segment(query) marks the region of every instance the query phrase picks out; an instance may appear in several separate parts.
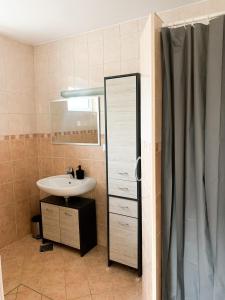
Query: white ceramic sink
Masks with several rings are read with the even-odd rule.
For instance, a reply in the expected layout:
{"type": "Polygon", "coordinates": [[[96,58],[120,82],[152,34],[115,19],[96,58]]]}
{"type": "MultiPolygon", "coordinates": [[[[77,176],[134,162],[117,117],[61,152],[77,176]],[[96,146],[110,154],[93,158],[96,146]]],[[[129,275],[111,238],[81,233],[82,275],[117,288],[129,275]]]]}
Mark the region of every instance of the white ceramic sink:
{"type": "Polygon", "coordinates": [[[85,179],[80,180],[72,178],[68,175],[59,175],[57,176],[53,176],[41,179],[37,181],[37,185],[39,189],[49,194],[57,196],[62,196],[66,198],[73,196],[81,195],[90,191],[95,188],[96,184],[96,180],[94,178],[88,177],[83,178],[85,179]]]}

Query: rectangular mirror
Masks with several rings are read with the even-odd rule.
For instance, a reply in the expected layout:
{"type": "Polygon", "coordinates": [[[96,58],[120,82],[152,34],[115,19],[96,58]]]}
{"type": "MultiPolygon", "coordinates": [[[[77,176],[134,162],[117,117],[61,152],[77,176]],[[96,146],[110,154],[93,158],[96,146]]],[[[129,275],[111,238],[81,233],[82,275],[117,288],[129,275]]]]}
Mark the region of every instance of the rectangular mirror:
{"type": "Polygon", "coordinates": [[[50,104],[51,121],[52,139],[52,143],[57,144],[67,144],[69,143],[83,145],[100,145],[100,135],[99,102],[99,97],[75,97],[73,98],[63,99],[52,101],[50,104]]]}

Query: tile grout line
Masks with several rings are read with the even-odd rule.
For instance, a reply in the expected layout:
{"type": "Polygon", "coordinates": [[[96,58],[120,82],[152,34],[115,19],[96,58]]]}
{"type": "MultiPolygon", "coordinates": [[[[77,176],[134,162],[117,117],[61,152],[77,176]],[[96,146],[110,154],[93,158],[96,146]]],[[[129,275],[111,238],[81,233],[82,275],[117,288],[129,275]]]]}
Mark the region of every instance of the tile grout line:
{"type": "MultiPolygon", "coordinates": [[[[20,291],[19,293],[18,288],[22,286],[29,289],[30,290],[40,295],[41,295],[41,298],[43,296],[49,299],[49,300],[53,300],[53,299],[41,293],[36,290],[35,290],[32,288],[22,283],[23,284],[21,284],[17,287],[17,291],[16,295],[20,294],[20,291]]],[[[23,293],[22,291],[21,293],[23,293]]]]}

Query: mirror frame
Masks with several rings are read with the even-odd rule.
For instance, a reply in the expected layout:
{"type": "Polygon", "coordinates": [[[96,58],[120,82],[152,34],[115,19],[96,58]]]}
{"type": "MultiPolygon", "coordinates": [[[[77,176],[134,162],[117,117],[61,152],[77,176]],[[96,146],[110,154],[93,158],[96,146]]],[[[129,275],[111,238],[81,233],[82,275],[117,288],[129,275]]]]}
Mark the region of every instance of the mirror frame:
{"type": "Polygon", "coordinates": [[[100,116],[100,96],[94,96],[82,97],[82,96],[78,98],[98,98],[96,99],[97,101],[97,132],[98,142],[96,143],[81,143],[63,142],[59,142],[53,141],[53,132],[52,119],[51,108],[51,104],[57,102],[67,101],[73,97],[59,99],[57,100],[51,100],[49,104],[50,119],[51,125],[51,143],[57,145],[69,145],[88,146],[100,146],[101,144],[101,135],[100,116]]]}

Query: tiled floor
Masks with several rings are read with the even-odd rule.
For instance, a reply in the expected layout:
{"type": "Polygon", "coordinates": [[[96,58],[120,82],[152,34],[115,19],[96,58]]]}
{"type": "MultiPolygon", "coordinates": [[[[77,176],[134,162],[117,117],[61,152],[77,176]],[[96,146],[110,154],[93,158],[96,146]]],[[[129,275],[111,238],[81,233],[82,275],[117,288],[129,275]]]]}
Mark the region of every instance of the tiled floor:
{"type": "Polygon", "coordinates": [[[41,253],[39,251],[40,241],[35,240],[28,236],[23,239],[8,246],[0,250],[0,254],[2,258],[4,289],[6,295],[5,300],[39,300],[43,299],[62,300],[73,300],[77,299],[86,300],[141,300],[141,281],[137,276],[136,272],[130,269],[114,264],[109,268],[106,267],[106,249],[98,246],[81,258],[77,251],[61,246],[55,246],[53,251],[41,253]]]}

